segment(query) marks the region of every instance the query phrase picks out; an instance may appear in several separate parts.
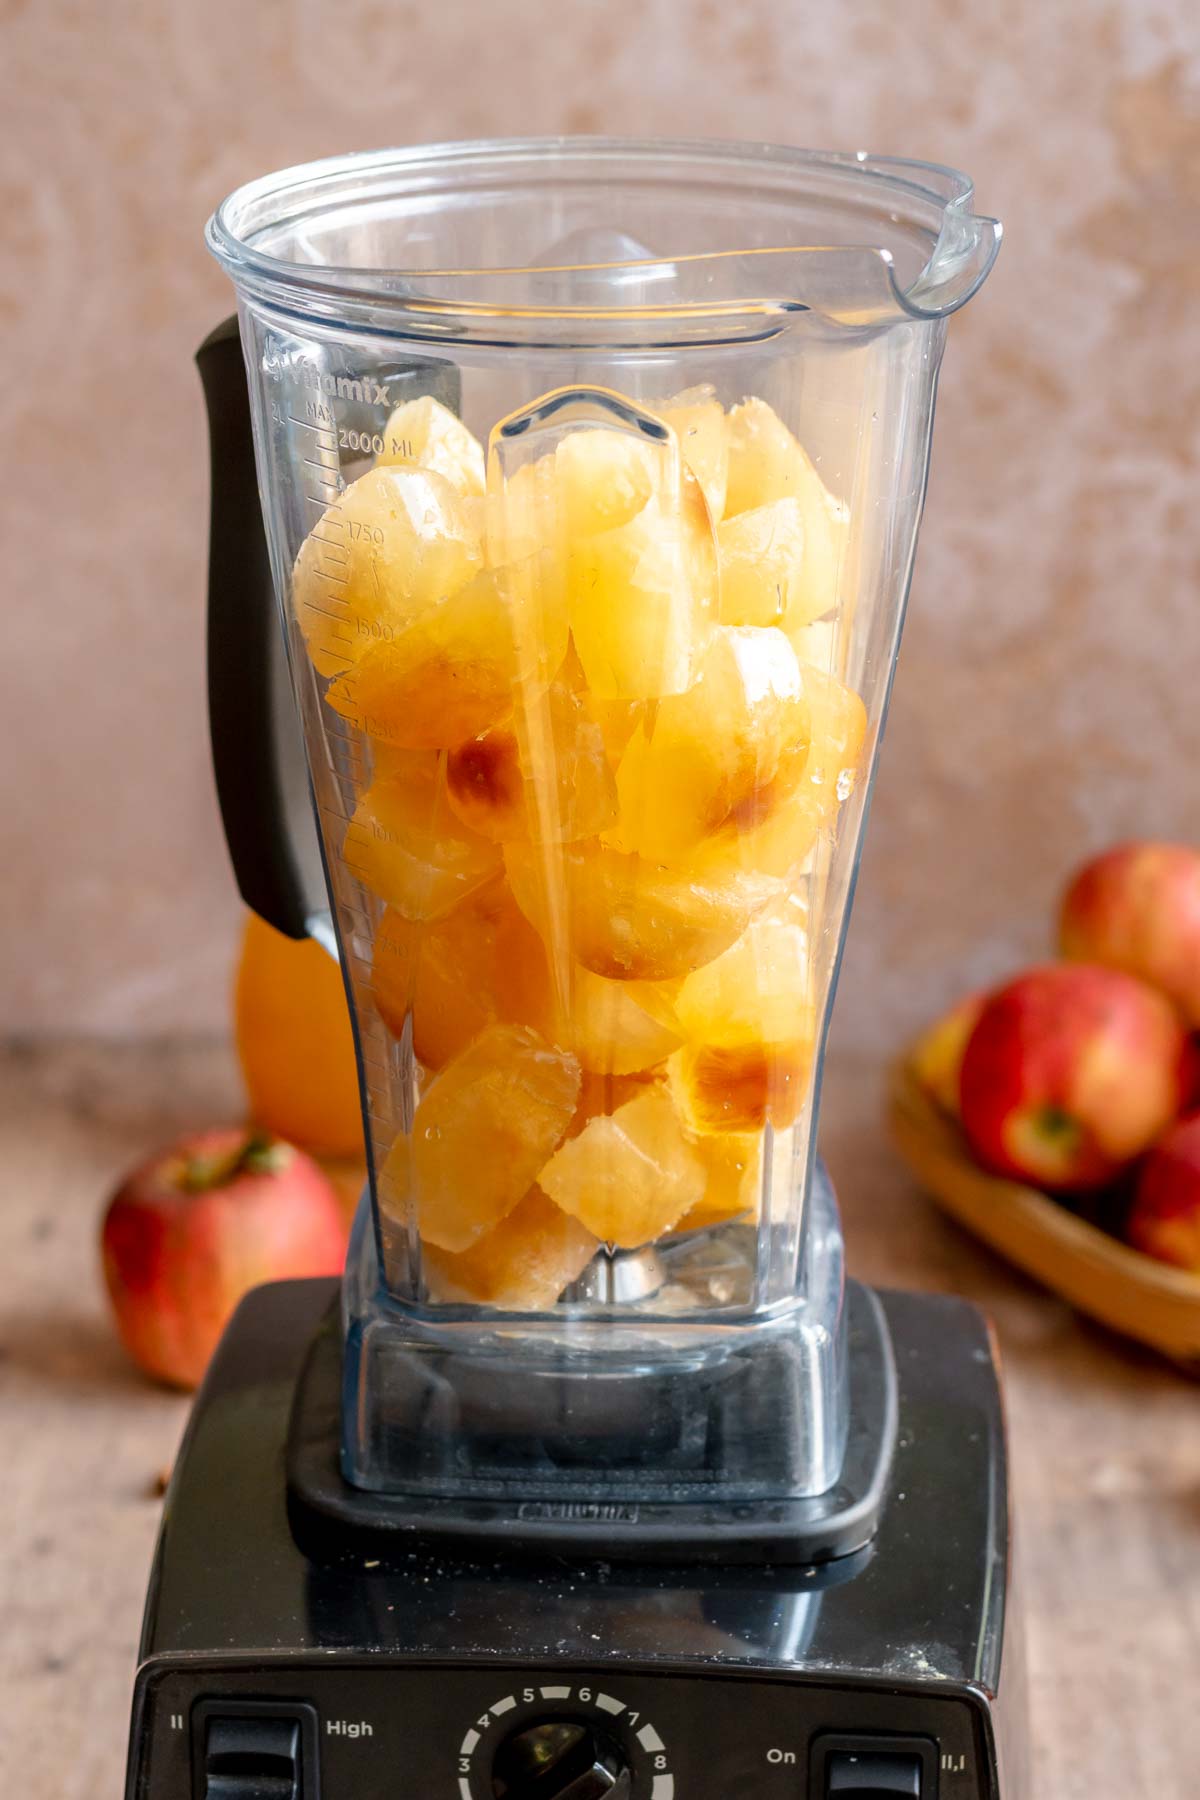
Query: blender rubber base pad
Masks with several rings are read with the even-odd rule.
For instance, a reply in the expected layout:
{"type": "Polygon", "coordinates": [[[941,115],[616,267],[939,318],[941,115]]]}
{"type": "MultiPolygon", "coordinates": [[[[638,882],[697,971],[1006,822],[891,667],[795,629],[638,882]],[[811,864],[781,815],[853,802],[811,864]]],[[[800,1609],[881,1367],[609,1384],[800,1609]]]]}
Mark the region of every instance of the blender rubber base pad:
{"type": "Polygon", "coordinates": [[[1013,1603],[1002,1413],[991,1341],[980,1313],[957,1299],[888,1293],[877,1296],[896,1361],[897,1436],[873,1537],[859,1551],[821,1563],[711,1565],[682,1544],[678,1562],[464,1557],[415,1548],[409,1533],[318,1530],[289,1503],[284,1461],[300,1371],[337,1291],[328,1281],[277,1284],[252,1293],[234,1319],[197,1402],[171,1485],[150,1588],[134,1702],[127,1800],[204,1800],[287,1767],[295,1800],[494,1800],[495,1795],[594,1793],[648,1800],[770,1800],[893,1792],[943,1800],[1027,1800],[1021,1640],[1013,1603]],[[535,1771],[552,1751],[562,1751],[562,1780],[535,1771]]]}

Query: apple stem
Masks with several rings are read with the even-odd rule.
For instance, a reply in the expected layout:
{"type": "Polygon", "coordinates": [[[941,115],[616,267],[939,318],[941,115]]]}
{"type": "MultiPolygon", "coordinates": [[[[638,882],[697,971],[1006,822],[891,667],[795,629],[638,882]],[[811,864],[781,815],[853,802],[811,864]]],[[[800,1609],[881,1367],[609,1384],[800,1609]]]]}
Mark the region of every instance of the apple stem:
{"type": "Polygon", "coordinates": [[[193,1193],[205,1192],[226,1185],[244,1173],[272,1173],[284,1166],[290,1153],[288,1146],[257,1130],[249,1130],[243,1142],[232,1150],[218,1155],[196,1155],[186,1160],[180,1184],[185,1191],[193,1193]]]}

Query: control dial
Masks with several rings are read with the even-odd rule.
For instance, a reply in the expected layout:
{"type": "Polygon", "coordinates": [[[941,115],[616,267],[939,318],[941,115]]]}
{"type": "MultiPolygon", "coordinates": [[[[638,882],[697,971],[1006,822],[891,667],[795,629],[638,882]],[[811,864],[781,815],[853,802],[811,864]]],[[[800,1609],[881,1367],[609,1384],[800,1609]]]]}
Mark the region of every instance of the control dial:
{"type": "Polygon", "coordinates": [[[629,1800],[633,1790],[630,1770],[620,1749],[588,1723],[565,1719],[555,1719],[529,1725],[511,1734],[499,1747],[492,1768],[492,1792],[496,1800],[629,1800]]]}

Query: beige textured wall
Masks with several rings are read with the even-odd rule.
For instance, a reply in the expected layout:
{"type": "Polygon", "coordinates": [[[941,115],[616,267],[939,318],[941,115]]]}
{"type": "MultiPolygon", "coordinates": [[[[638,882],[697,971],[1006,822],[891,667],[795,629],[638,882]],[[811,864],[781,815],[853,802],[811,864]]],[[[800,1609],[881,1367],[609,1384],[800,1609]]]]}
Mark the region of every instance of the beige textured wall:
{"type": "Polygon", "coordinates": [[[1020,0],[966,9],[950,0],[825,5],[776,0],[694,5],[663,0],[336,1],[0,0],[0,324],[8,367],[0,388],[4,613],[0,674],[4,822],[0,863],[0,1029],[134,1031],[221,1027],[236,908],[210,794],[203,716],[204,429],[191,351],[230,299],[200,243],[205,214],[233,184],[275,166],[352,147],[493,132],[571,129],[738,135],[929,156],[971,170],[984,208],[1004,216],[1009,236],[989,289],[953,327],[914,600],[843,990],[839,1037],[885,1048],[939,997],[1038,951],[1059,872],[1089,847],[1132,831],[1200,836],[1200,480],[1200,28],[1195,0],[1020,0]]]}

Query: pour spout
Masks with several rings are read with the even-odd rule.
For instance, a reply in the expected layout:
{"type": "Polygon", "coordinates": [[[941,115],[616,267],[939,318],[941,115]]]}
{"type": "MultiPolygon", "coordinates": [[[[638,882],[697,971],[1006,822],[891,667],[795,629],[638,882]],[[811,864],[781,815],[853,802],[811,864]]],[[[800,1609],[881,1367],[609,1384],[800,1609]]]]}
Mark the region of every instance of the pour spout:
{"type": "Polygon", "coordinates": [[[999,250],[1003,228],[999,220],[984,216],[959,214],[949,208],[934,254],[921,274],[906,292],[897,288],[897,298],[906,311],[915,317],[927,320],[944,318],[956,311],[972,298],[988,275],[999,250]]]}
{"type": "Polygon", "coordinates": [[[889,269],[894,297],[903,310],[912,317],[924,320],[944,319],[970,301],[988,275],[999,251],[1004,227],[998,219],[973,212],[974,184],[965,176],[949,168],[897,159],[860,154],[859,160],[865,168],[912,188],[918,180],[925,196],[941,200],[940,228],[932,254],[919,275],[906,288],[898,282],[893,264],[889,269]]]}

